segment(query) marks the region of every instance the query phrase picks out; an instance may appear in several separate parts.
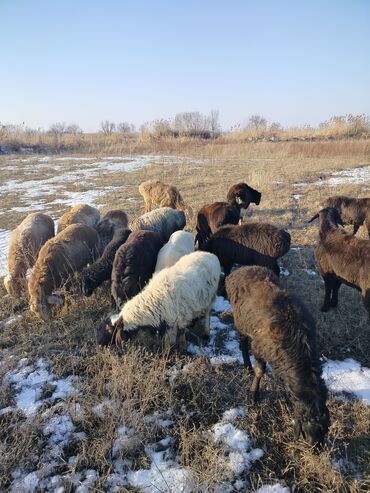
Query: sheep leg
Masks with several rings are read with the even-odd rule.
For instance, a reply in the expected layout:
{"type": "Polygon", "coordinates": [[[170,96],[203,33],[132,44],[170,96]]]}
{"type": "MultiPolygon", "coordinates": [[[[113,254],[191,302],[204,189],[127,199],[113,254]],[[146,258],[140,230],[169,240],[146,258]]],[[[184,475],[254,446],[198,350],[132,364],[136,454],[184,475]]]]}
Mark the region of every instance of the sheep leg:
{"type": "Polygon", "coordinates": [[[366,309],[369,315],[369,319],[370,317],[370,289],[368,289],[367,291],[366,289],[365,295],[363,297],[363,302],[366,309]]]}
{"type": "Polygon", "coordinates": [[[332,283],[333,280],[331,275],[328,275],[324,277],[325,289],[325,293],[324,302],[321,308],[319,309],[323,312],[325,312],[329,311],[331,305],[331,301],[332,283]]]}
{"type": "Polygon", "coordinates": [[[266,363],[265,361],[261,359],[256,357],[255,372],[255,376],[252,383],[250,390],[252,399],[254,404],[258,403],[259,397],[259,393],[260,381],[263,376],[264,376],[266,368],[266,363]]]}
{"type": "MultiPolygon", "coordinates": [[[[178,332],[176,327],[170,327],[172,328],[168,328],[165,334],[164,339],[164,347],[166,351],[170,351],[176,346],[177,338],[177,332],[178,332]]],[[[185,338],[185,333],[184,336],[185,338]]]]}
{"type": "Polygon", "coordinates": [[[240,338],[240,343],[239,343],[242,354],[244,364],[244,368],[249,372],[253,374],[253,368],[250,360],[249,351],[249,341],[248,337],[242,336],[240,338]]]}
{"type": "Polygon", "coordinates": [[[185,329],[183,328],[184,329],[179,329],[177,333],[177,341],[178,351],[183,354],[186,353],[186,344],[185,329]]]}
{"type": "Polygon", "coordinates": [[[342,284],[340,280],[336,279],[333,279],[332,284],[332,292],[330,304],[331,307],[336,307],[338,304],[338,295],[339,289],[341,285],[342,284]]]}
{"type": "Polygon", "coordinates": [[[353,229],[353,235],[355,235],[359,229],[361,225],[362,224],[356,223],[355,222],[353,229]]]}
{"type": "Polygon", "coordinates": [[[204,334],[203,338],[207,340],[210,338],[210,309],[206,311],[204,318],[204,334]]]}

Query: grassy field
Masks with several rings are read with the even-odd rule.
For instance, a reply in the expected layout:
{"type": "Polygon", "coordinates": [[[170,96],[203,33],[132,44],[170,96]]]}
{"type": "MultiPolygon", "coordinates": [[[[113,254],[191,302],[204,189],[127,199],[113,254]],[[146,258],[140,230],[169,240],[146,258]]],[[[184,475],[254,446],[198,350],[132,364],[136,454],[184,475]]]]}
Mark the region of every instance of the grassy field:
{"type": "MultiPolygon", "coordinates": [[[[123,354],[96,347],[97,330],[109,311],[109,288],[104,284],[90,299],[68,294],[64,306],[49,325],[37,320],[27,311],[18,319],[9,319],[19,301],[6,297],[4,288],[0,286],[1,375],[0,408],[11,408],[6,412],[0,412],[0,489],[12,491],[56,491],[57,486],[71,492],[82,486],[88,491],[139,491],[132,481],[119,481],[128,472],[150,468],[153,455],[152,444],[156,442],[156,453],[173,454],[172,460],[185,479],[191,470],[191,477],[183,491],[256,491],[263,485],[279,484],[295,492],[364,492],[370,490],[369,449],[370,406],[350,396],[330,395],[331,426],[325,450],[317,455],[302,443],[293,441],[290,410],[284,397],[284,391],[269,374],[264,381],[261,403],[254,408],[248,401],[247,389],[251,382],[238,361],[214,365],[207,356],[175,356],[151,353],[139,348],[130,348],[123,354]],[[230,451],[215,443],[210,432],[226,410],[242,405],[245,414],[237,419],[238,429],[248,434],[254,449],[263,449],[263,456],[237,474],[229,467],[230,451]],[[16,397],[34,387],[20,384],[19,375],[23,367],[26,376],[39,376],[42,389],[35,412],[22,412],[16,397]],[[62,437],[54,439],[50,428],[52,421],[62,437]],[[159,419],[172,421],[170,425],[162,426],[159,419]],[[75,390],[62,392],[69,384],[75,390]]],[[[176,185],[195,212],[205,203],[224,199],[229,186],[242,180],[263,193],[260,207],[251,206],[248,220],[269,222],[290,231],[293,249],[279,262],[287,274],[282,279],[288,290],[301,296],[316,319],[320,352],[326,360],[351,358],[370,367],[369,320],[358,293],[347,287],[341,287],[338,308],[327,313],[318,311],[323,298],[323,283],[316,270],[313,253],[318,231],[317,223],[308,224],[307,220],[317,212],[322,201],[330,195],[343,194],[361,197],[370,196],[370,141],[256,143],[194,142],[174,143],[169,140],[133,148],[114,146],[103,155],[98,151],[84,161],[79,155],[41,161],[36,155],[0,157],[1,199],[0,229],[11,230],[25,217],[31,204],[58,217],[68,206],[68,200],[77,203],[79,194],[88,201],[90,190],[100,190],[93,199],[103,212],[113,208],[123,208],[132,219],[143,213],[143,203],[137,189],[141,181],[154,178],[176,185]],[[96,165],[112,161],[110,152],[137,160],[137,153],[153,155],[129,172],[96,165]],[[47,180],[43,195],[31,195],[30,190],[40,188],[41,180],[47,180]],[[12,186],[5,186],[10,180],[17,180],[12,186]],[[19,194],[19,183],[25,184],[19,194]]],[[[214,324],[223,327],[214,337],[214,354],[221,354],[233,327],[230,312],[214,312],[214,324]]],[[[174,491],[165,473],[161,473],[165,485],[147,491],[174,491]]],[[[358,235],[365,238],[365,231],[361,228],[358,235]]],[[[195,231],[192,221],[186,228],[195,231]]]]}

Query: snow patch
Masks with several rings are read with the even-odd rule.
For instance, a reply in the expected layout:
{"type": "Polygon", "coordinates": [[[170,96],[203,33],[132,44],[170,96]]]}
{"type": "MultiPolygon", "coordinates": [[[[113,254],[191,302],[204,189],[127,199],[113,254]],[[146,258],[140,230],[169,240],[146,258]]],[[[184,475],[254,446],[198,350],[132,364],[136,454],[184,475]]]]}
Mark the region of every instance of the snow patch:
{"type": "Polygon", "coordinates": [[[359,362],[352,359],[347,359],[343,361],[329,360],[323,365],[323,376],[329,389],[334,392],[347,392],[353,394],[365,403],[370,405],[370,369],[366,367],[362,367],[359,362]]]}

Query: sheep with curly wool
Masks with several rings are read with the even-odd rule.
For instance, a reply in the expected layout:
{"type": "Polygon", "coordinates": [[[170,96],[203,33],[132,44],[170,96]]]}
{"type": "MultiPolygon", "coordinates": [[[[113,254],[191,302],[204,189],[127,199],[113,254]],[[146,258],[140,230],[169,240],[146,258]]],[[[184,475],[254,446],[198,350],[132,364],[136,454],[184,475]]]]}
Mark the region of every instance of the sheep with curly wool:
{"type": "Polygon", "coordinates": [[[57,233],[59,233],[72,224],[84,224],[91,227],[95,228],[98,223],[100,219],[100,213],[97,209],[86,204],[81,203],[74,206],[69,210],[62,215],[59,220],[57,229],[57,233]]]}
{"type": "Polygon", "coordinates": [[[94,291],[98,287],[105,281],[111,278],[113,263],[117,250],[125,243],[131,233],[131,230],[127,228],[122,228],[116,230],[112,239],[105,248],[100,258],[92,264],[84,268],[81,274],[81,280],[82,292],[84,296],[90,296],[94,291]]]}
{"type": "Polygon", "coordinates": [[[165,268],[170,267],[176,263],[181,257],[190,253],[194,251],[194,239],[193,235],[189,232],[181,231],[175,231],[171,236],[168,242],[163,246],[159,252],[155,269],[155,274],[165,268]]]}
{"type": "Polygon", "coordinates": [[[333,207],[337,209],[341,217],[343,225],[353,225],[353,234],[355,235],[363,223],[367,230],[370,239],[370,198],[353,198],[345,196],[332,196],[324,201],[324,208],[333,207]]]}
{"type": "Polygon", "coordinates": [[[164,335],[164,346],[168,348],[175,347],[177,340],[181,351],[185,350],[185,328],[195,319],[205,315],[205,333],[209,336],[210,328],[210,313],[216,294],[220,276],[220,265],[217,257],[206,252],[194,252],[180,258],[172,267],[166,268],[157,273],[140,293],[126,303],[121,310],[117,319],[114,324],[110,320],[103,328],[100,335],[100,344],[105,345],[114,342],[118,345],[130,340],[135,341],[143,338],[143,333],[149,336],[157,331],[164,335]]]}
{"type": "Polygon", "coordinates": [[[332,307],[336,307],[338,303],[338,294],[341,284],[344,283],[360,291],[362,295],[365,307],[370,317],[370,241],[358,238],[348,233],[342,228],[343,224],[338,210],[334,208],[325,208],[311,218],[309,223],[319,217],[319,240],[314,252],[316,261],[325,284],[325,296],[321,311],[326,312],[332,307]]]}
{"type": "Polygon", "coordinates": [[[225,276],[229,274],[234,263],[248,265],[259,265],[269,267],[279,276],[280,270],[277,259],[287,253],[290,247],[291,238],[289,233],[270,224],[266,223],[251,223],[249,224],[224,226],[220,228],[211,236],[202,249],[217,255],[224,270],[225,276]]]}
{"type": "Polygon", "coordinates": [[[152,210],[153,206],[159,208],[168,207],[183,211],[190,217],[192,217],[193,213],[192,209],[184,201],[178,189],[174,186],[166,184],[158,180],[148,180],[139,184],[139,193],[144,197],[144,212],[146,213],[152,210]]]}
{"type": "Polygon", "coordinates": [[[165,207],[153,210],[139,217],[132,223],[130,227],[132,231],[143,230],[147,230],[156,232],[160,234],[164,242],[168,241],[172,233],[178,230],[182,230],[186,224],[186,220],[184,212],[173,209],[169,207],[165,207]]]}
{"type": "Polygon", "coordinates": [[[329,413],[326,406],[327,390],[321,375],[322,371],[316,343],[316,328],[312,317],[302,302],[296,297],[289,296],[280,285],[277,277],[269,268],[253,266],[236,269],[226,280],[226,291],[232,307],[235,326],[241,337],[241,346],[245,367],[253,372],[249,355],[248,338],[252,339],[251,349],[255,357],[255,374],[250,391],[254,401],[258,401],[260,381],[265,372],[266,362],[270,362],[274,372],[282,382],[289,394],[294,410],[295,437],[302,435],[311,445],[322,444],[329,427],[329,413]]]}
{"type": "Polygon", "coordinates": [[[19,297],[27,293],[27,282],[26,278],[27,270],[33,267],[37,259],[40,249],[45,242],[54,236],[54,222],[50,216],[42,213],[32,213],[27,216],[11,233],[8,250],[8,273],[4,278],[4,284],[7,291],[10,295],[19,297]]]}
{"type": "Polygon", "coordinates": [[[70,282],[75,272],[79,272],[89,263],[95,260],[101,252],[101,245],[100,238],[95,229],[83,224],[72,224],[50,239],[44,244],[39,253],[38,258],[28,282],[28,286],[30,303],[30,311],[45,321],[51,320],[51,305],[63,305],[63,298],[55,294],[54,291],[70,282]]]}
{"type": "Polygon", "coordinates": [[[137,230],[131,233],[126,242],[120,246],[116,253],[113,263],[111,278],[111,292],[115,305],[119,308],[128,300],[137,294],[147,283],[152,276],[155,268],[159,251],[163,246],[163,242],[161,237],[158,232],[137,230]]]}

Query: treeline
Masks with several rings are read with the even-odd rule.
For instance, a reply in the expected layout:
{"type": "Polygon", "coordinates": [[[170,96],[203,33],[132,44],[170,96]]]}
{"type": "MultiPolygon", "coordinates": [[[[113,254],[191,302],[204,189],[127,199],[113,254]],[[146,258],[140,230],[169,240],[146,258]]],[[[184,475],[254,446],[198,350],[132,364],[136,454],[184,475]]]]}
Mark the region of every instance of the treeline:
{"type": "Polygon", "coordinates": [[[370,137],[370,121],[368,116],[364,114],[335,116],[315,127],[308,125],[297,127],[284,128],[279,122],[270,122],[261,115],[251,115],[245,125],[238,124],[226,131],[221,128],[218,110],[213,110],[207,115],[197,112],[185,112],[176,114],[173,119],[160,119],[144,123],[138,129],[131,123],[124,121],[118,123],[108,120],[101,121],[99,132],[85,134],[78,124],[59,122],[53,124],[46,130],[29,128],[24,125],[0,124],[0,153],[27,150],[38,152],[60,152],[64,150],[76,150],[87,151],[93,149],[98,151],[102,148],[111,146],[115,143],[120,144],[130,144],[133,150],[145,142],[147,146],[151,142],[166,142],[192,140],[208,140],[212,139],[222,143],[233,142],[260,142],[317,141],[324,140],[361,139],[370,137]]]}

